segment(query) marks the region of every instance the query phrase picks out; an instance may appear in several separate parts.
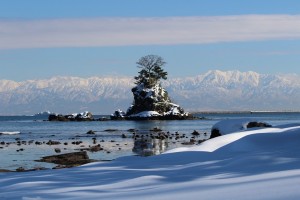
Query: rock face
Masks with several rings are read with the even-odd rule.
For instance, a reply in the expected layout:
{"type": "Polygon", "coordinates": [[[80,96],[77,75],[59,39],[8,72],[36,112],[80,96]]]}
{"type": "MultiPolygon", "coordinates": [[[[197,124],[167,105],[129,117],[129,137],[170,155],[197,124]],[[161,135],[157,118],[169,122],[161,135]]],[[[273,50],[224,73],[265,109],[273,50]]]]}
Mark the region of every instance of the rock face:
{"type": "Polygon", "coordinates": [[[173,103],[171,101],[166,90],[158,83],[151,87],[147,87],[142,83],[131,89],[134,97],[134,101],[132,105],[128,109],[126,113],[120,110],[115,111],[111,118],[114,119],[131,119],[135,120],[142,119],[185,119],[189,117],[189,114],[184,112],[184,111],[180,106],[173,103]]]}
{"type": "Polygon", "coordinates": [[[69,115],[54,114],[50,114],[48,118],[49,121],[93,121],[94,119],[92,113],[91,113],[87,111],[86,112],[80,113],[76,113],[69,115]]]}

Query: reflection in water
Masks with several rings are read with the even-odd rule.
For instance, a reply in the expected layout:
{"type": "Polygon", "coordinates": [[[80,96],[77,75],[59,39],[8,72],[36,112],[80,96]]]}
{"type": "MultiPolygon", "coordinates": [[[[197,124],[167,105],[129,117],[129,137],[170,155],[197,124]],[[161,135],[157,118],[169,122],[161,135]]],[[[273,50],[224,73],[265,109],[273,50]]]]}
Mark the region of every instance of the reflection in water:
{"type": "Polygon", "coordinates": [[[157,155],[162,153],[166,150],[168,146],[167,139],[157,139],[150,138],[146,139],[139,139],[135,140],[133,149],[132,151],[137,154],[142,156],[146,156],[157,155]]]}

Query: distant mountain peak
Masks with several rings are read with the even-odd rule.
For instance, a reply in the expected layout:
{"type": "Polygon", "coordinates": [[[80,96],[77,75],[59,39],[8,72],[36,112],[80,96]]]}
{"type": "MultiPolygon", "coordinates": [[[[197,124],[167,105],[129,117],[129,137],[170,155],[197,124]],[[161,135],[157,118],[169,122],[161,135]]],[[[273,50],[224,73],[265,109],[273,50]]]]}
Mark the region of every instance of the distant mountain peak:
{"type": "MultiPolygon", "coordinates": [[[[172,78],[163,82],[163,85],[174,99],[171,100],[181,105],[188,111],[217,110],[300,110],[300,106],[298,101],[300,98],[300,76],[296,74],[281,74],[277,75],[259,74],[253,71],[241,72],[236,70],[230,71],[211,70],[203,74],[198,75],[194,77],[180,78],[172,78]]],[[[130,89],[134,86],[134,81],[132,77],[117,77],[113,76],[81,78],[82,77],[57,76],[47,79],[31,80],[19,82],[8,80],[0,80],[0,98],[1,104],[0,111],[0,115],[13,114],[31,114],[39,112],[41,110],[50,110],[54,112],[70,113],[88,110],[96,114],[109,114],[118,108],[125,109],[131,104],[133,96],[130,89]]]]}

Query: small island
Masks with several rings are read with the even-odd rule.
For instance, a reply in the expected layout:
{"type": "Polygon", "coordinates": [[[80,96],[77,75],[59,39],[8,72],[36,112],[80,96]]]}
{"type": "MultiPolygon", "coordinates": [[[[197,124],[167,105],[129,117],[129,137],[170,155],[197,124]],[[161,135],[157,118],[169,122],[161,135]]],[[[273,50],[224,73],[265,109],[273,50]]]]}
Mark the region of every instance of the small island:
{"type": "Polygon", "coordinates": [[[137,63],[137,67],[141,69],[138,73],[138,76],[134,77],[136,86],[132,88],[132,92],[134,97],[133,104],[128,108],[126,112],[119,109],[114,112],[111,116],[111,120],[175,120],[192,119],[193,117],[177,104],[172,103],[167,91],[162,87],[161,83],[161,79],[166,80],[167,78],[167,72],[162,68],[166,63],[161,56],[154,55],[148,55],[140,58],[137,63]]]}

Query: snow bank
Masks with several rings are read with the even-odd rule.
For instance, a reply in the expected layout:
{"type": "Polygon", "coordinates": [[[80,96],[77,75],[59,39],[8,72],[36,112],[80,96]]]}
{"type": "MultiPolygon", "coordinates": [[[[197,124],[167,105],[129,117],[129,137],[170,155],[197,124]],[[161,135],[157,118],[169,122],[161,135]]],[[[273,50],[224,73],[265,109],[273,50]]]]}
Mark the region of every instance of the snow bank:
{"type": "Polygon", "coordinates": [[[170,199],[174,200],[185,199],[262,199],[284,199],[295,200],[300,198],[300,190],[298,189],[300,181],[300,125],[260,129],[233,133],[212,139],[192,148],[179,149],[170,153],[149,157],[125,157],[109,162],[91,163],[77,168],[58,170],[51,170],[20,173],[0,173],[0,198],[5,199],[91,199],[120,199],[124,200],[147,199],[170,199]]]}
{"type": "Polygon", "coordinates": [[[270,126],[270,125],[264,122],[260,122],[259,120],[244,118],[240,119],[231,119],[223,120],[215,124],[212,128],[212,130],[215,129],[220,131],[221,135],[223,135],[240,131],[247,130],[248,128],[248,124],[252,122],[257,123],[265,124],[266,126],[270,126]]]}

